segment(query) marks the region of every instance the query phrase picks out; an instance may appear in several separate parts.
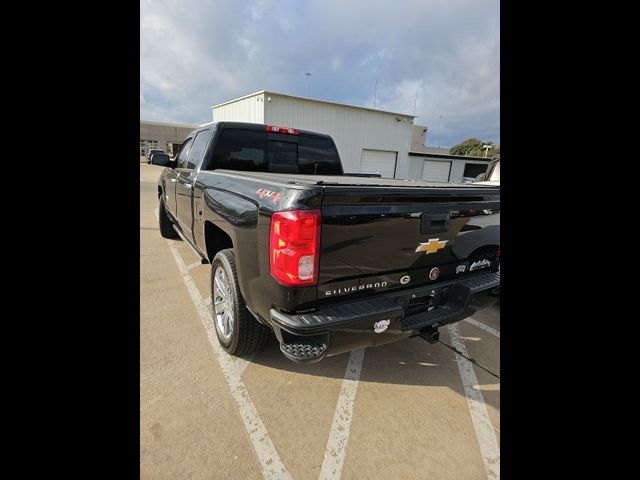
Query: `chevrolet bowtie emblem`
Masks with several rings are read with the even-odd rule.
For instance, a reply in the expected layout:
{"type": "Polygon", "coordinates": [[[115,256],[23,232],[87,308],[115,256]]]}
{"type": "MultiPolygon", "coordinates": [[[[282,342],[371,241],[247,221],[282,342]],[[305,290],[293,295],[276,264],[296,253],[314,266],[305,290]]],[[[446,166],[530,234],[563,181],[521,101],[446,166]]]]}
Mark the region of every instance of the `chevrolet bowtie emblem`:
{"type": "Polygon", "coordinates": [[[449,240],[441,241],[437,238],[435,239],[429,239],[427,243],[422,243],[416,248],[415,252],[426,252],[426,254],[435,253],[439,250],[445,247],[445,245],[449,240]]]}

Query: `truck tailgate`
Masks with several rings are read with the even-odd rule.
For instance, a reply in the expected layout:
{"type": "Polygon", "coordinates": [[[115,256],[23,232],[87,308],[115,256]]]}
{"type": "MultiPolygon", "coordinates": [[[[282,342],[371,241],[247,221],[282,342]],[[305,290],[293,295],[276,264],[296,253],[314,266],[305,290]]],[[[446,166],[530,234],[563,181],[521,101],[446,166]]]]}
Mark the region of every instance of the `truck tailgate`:
{"type": "Polygon", "coordinates": [[[412,287],[474,274],[478,271],[496,270],[499,251],[499,188],[476,188],[451,186],[399,188],[362,185],[356,186],[328,186],[324,188],[322,207],[322,231],[319,269],[318,302],[330,302],[344,295],[366,296],[378,291],[412,287]],[[482,227],[469,221],[481,215],[483,219],[482,227]]]}

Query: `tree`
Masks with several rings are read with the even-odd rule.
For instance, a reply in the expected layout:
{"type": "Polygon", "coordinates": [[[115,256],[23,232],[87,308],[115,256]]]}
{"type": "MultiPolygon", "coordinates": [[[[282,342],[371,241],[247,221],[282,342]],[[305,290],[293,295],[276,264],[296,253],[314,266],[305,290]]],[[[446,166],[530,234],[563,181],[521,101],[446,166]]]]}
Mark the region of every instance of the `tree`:
{"type": "Polygon", "coordinates": [[[485,157],[485,149],[482,145],[489,145],[492,147],[487,152],[487,156],[488,158],[499,153],[500,151],[499,146],[495,145],[492,141],[482,141],[476,138],[469,138],[460,143],[451,147],[450,154],[455,155],[485,157]]]}

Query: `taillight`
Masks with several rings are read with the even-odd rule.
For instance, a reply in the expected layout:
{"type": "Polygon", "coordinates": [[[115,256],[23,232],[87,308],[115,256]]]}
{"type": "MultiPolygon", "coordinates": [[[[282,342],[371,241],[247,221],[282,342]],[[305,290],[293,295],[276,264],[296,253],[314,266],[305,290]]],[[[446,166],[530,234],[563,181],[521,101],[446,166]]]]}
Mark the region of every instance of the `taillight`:
{"type": "Polygon", "coordinates": [[[266,128],[267,132],[282,133],[284,134],[299,135],[299,130],[297,129],[292,128],[288,127],[282,127],[278,126],[268,125],[266,128]]]}
{"type": "Polygon", "coordinates": [[[274,212],[271,219],[269,253],[270,257],[270,273],[279,283],[289,286],[305,286],[317,284],[318,273],[321,215],[320,210],[297,210],[293,211],[274,212]]]}

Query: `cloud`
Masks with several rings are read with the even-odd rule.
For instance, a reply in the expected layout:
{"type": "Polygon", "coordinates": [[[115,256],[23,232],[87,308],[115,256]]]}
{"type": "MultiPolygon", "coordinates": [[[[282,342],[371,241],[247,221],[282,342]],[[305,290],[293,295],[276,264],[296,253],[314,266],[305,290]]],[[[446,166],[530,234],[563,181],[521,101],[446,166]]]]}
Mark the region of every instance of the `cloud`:
{"type": "Polygon", "coordinates": [[[415,123],[429,127],[428,144],[450,146],[470,136],[499,142],[500,72],[499,0],[398,0],[391,2],[328,0],[319,1],[273,0],[199,2],[192,0],[142,0],[140,39],[140,115],[142,119],[188,123],[203,123],[211,120],[211,105],[263,89],[304,96],[306,71],[310,72],[309,97],[371,107],[377,79],[377,108],[408,113],[419,115],[415,123]]]}

